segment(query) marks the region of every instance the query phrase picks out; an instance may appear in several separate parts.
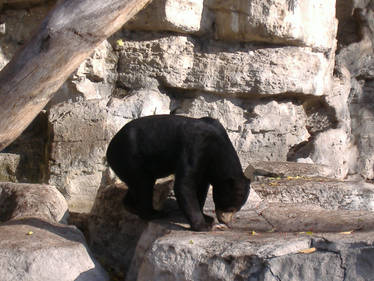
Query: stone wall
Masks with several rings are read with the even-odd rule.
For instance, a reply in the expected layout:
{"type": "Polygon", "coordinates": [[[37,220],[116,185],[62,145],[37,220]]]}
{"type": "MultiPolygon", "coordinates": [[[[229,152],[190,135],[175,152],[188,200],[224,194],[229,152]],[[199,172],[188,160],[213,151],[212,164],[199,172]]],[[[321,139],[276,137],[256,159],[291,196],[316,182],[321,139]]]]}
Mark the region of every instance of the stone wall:
{"type": "MultiPolygon", "coordinates": [[[[134,118],[154,114],[181,114],[195,117],[213,116],[222,122],[239,154],[243,167],[254,161],[291,161],[322,164],[332,167],[337,178],[355,175],[370,180],[374,178],[374,154],[372,146],[374,119],[374,101],[370,94],[374,91],[373,31],[374,1],[364,0],[306,0],[302,1],[292,0],[155,0],[120,31],[100,45],[66,82],[28,130],[4,152],[16,154],[13,180],[49,183],[56,186],[68,199],[70,211],[89,212],[107,169],[104,155],[107,144],[118,129],[134,118]]],[[[4,0],[0,6],[0,68],[4,67],[56,1],[31,0],[4,0]]]]}

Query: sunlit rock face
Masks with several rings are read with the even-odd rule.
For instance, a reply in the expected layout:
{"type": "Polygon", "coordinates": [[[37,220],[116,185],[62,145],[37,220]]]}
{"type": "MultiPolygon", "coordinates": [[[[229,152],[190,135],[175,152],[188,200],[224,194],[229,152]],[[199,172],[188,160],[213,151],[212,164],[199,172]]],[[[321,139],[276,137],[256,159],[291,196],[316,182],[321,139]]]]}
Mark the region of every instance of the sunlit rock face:
{"type": "MultiPolygon", "coordinates": [[[[6,151],[16,155],[23,155],[22,146],[28,147],[29,155],[21,158],[17,175],[23,175],[23,180],[41,181],[55,184],[66,196],[76,210],[89,211],[106,170],[105,154],[106,146],[116,131],[132,119],[153,114],[177,114],[195,117],[210,116],[218,119],[225,127],[244,167],[254,161],[290,161],[331,166],[334,176],[341,178],[354,175],[369,179],[374,178],[370,128],[371,122],[370,96],[373,73],[371,61],[372,53],[371,5],[364,1],[299,1],[279,0],[263,1],[177,0],[154,0],[122,29],[102,43],[93,53],[71,76],[56,94],[33,126],[39,130],[32,138],[24,137],[6,151]],[[21,171],[23,166],[37,170],[32,176],[21,171]],[[38,152],[38,157],[32,157],[30,151],[38,152]],[[32,164],[26,165],[27,159],[33,159],[32,164]],[[360,37],[353,30],[361,30],[360,37]]],[[[4,66],[24,43],[54,3],[50,1],[8,1],[2,4],[0,27],[0,67],[4,66]]],[[[18,180],[14,171],[5,177],[18,180]]]]}
{"type": "Polygon", "coordinates": [[[279,0],[264,1],[258,0],[247,1],[245,0],[234,1],[214,0],[209,0],[207,5],[216,14],[216,37],[223,40],[256,41],[301,45],[329,49],[334,45],[337,22],[335,18],[335,2],[319,0],[315,1],[279,0]]]}
{"type": "MultiPolygon", "coordinates": [[[[54,198],[67,199],[61,210],[72,212],[71,222],[84,230],[91,248],[116,280],[131,280],[173,279],[180,280],[258,280],[284,280],[292,278],[307,281],[306,276],[320,276],[322,280],[371,280],[374,268],[366,262],[373,260],[373,204],[374,154],[373,61],[374,23],[373,1],[361,0],[153,0],[147,7],[115,34],[103,42],[69,78],[21,137],[0,154],[0,181],[48,183],[55,186],[63,195],[54,198]],[[174,203],[170,218],[149,224],[122,209],[122,199],[128,188],[109,170],[105,157],[106,148],[113,135],[124,125],[135,118],[155,114],[175,114],[195,117],[212,116],[223,124],[239,156],[247,175],[253,179],[252,189],[247,204],[234,216],[231,230],[192,234],[185,220],[178,216],[178,207],[172,195],[173,178],[156,184],[154,202],[159,209],[174,203]]],[[[21,219],[18,209],[10,208],[9,218],[16,214],[14,225],[2,225],[0,241],[5,269],[24,269],[8,262],[20,261],[28,274],[45,268],[45,257],[72,257],[72,263],[49,259],[64,266],[50,268],[61,278],[96,280],[105,280],[101,268],[90,259],[81,234],[76,229],[32,219],[21,219]],[[21,249],[10,245],[16,238],[29,246],[21,249]],[[51,240],[53,248],[39,242],[51,240]],[[65,249],[55,248],[56,241],[65,249]],[[44,255],[40,260],[35,249],[44,255]],[[29,261],[42,261],[30,266],[29,261]],[[30,231],[38,235],[24,235],[30,231]]],[[[56,1],[50,0],[0,0],[0,70],[4,67],[26,42],[56,1]]],[[[48,197],[45,204],[21,204],[28,210],[49,217],[53,200],[48,197]]],[[[12,207],[14,199],[6,189],[0,187],[0,204],[12,207]]],[[[214,205],[209,196],[204,211],[216,218],[214,205]]],[[[27,191],[32,200],[38,197],[27,191]]]]}

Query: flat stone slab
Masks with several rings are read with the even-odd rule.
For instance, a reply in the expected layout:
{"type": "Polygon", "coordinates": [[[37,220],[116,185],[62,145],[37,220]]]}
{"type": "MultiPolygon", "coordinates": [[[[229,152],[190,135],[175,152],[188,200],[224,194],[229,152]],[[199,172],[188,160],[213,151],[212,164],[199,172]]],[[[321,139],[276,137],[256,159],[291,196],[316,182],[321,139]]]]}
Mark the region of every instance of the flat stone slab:
{"type": "Polygon", "coordinates": [[[177,230],[170,228],[162,230],[166,225],[151,222],[139,241],[131,269],[126,280],[198,280],[261,280],[268,281],[291,280],[301,280],[305,281],[314,280],[371,280],[374,275],[374,232],[311,233],[307,232],[300,233],[231,231],[198,233],[194,232],[177,230]]]}
{"type": "Polygon", "coordinates": [[[321,178],[295,177],[291,176],[286,178],[275,178],[260,182],[253,182],[252,187],[260,197],[270,202],[289,203],[297,203],[312,204],[326,209],[333,210],[341,209],[350,210],[363,210],[374,211],[374,185],[360,181],[342,181],[326,178],[321,178]]]}
{"type": "Polygon", "coordinates": [[[54,281],[103,281],[108,280],[107,275],[100,265],[93,260],[87,247],[82,233],[75,227],[50,222],[45,220],[32,218],[12,220],[0,225],[0,272],[1,280],[12,281],[38,281],[43,280],[54,281]]]}
{"type": "Polygon", "coordinates": [[[281,178],[290,176],[291,177],[309,177],[307,178],[316,177],[321,177],[334,178],[334,170],[330,167],[325,165],[315,164],[302,163],[290,162],[283,162],[261,161],[256,162],[252,162],[245,170],[245,174],[248,178],[252,178],[257,176],[274,177],[274,178],[281,177],[281,178]]]}

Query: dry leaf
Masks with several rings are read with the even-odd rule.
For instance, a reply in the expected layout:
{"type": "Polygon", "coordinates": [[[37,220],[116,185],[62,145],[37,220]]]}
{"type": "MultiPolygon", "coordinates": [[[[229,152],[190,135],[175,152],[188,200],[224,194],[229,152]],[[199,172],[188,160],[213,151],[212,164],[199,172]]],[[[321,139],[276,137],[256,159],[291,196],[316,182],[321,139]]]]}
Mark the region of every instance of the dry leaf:
{"type": "Polygon", "coordinates": [[[300,250],[299,253],[309,254],[315,252],[316,250],[316,248],[312,247],[314,248],[303,249],[305,250],[300,250]]]}
{"type": "Polygon", "coordinates": [[[349,231],[341,232],[338,234],[348,235],[352,234],[353,230],[349,231]]]}
{"type": "Polygon", "coordinates": [[[124,43],[122,39],[120,39],[116,41],[117,45],[121,47],[125,46],[124,45],[124,43]]]}

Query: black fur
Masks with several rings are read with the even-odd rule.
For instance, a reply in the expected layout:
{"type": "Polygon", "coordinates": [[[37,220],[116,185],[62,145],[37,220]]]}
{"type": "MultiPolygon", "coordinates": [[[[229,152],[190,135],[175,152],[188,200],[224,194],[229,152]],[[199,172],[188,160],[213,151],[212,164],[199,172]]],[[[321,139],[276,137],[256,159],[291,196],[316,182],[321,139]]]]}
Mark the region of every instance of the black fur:
{"type": "Polygon", "coordinates": [[[197,119],[172,115],[157,115],[140,118],[132,121],[125,125],[112,139],[107,150],[107,161],[118,177],[128,185],[129,190],[124,200],[124,204],[127,209],[145,219],[151,219],[157,216],[157,212],[152,208],[153,187],[157,179],[175,173],[174,191],[179,205],[189,221],[193,230],[204,231],[211,229],[213,219],[202,212],[210,183],[213,187],[213,198],[216,209],[226,212],[238,211],[245,202],[249,193],[249,181],[244,175],[236,152],[223,126],[216,120],[208,117],[197,119]]]}

